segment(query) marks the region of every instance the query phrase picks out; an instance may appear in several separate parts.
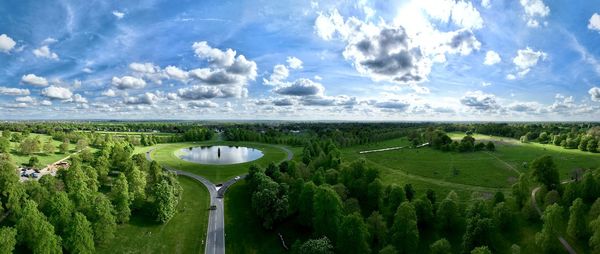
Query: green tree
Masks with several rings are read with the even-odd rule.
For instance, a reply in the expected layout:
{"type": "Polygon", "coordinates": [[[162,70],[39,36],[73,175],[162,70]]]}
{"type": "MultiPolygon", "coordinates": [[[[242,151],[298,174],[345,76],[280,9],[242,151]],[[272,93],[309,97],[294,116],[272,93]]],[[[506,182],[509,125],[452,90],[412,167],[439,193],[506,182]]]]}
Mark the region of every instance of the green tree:
{"type": "Polygon", "coordinates": [[[593,202],[596,198],[600,197],[600,184],[596,179],[593,174],[592,170],[588,170],[583,176],[582,185],[582,194],[584,201],[588,202],[589,203],[593,202]]]}
{"type": "Polygon", "coordinates": [[[403,202],[398,208],[395,216],[393,225],[390,231],[391,235],[391,243],[393,243],[399,253],[414,253],[416,252],[419,240],[419,232],[417,226],[417,219],[415,210],[412,204],[408,202],[403,202]]]}
{"type": "Polygon", "coordinates": [[[386,247],[382,248],[379,252],[379,254],[397,254],[398,252],[394,246],[392,245],[387,245],[386,247]]]}
{"type": "Polygon", "coordinates": [[[408,201],[412,201],[415,195],[415,191],[413,187],[412,188],[412,184],[408,183],[409,184],[405,184],[404,188],[404,192],[408,201]]]}
{"type": "Polygon", "coordinates": [[[156,199],[155,201],[156,211],[156,219],[158,222],[165,223],[168,221],[174,216],[176,212],[177,198],[173,192],[173,188],[169,185],[167,181],[163,180],[155,187],[155,193],[154,195],[156,199]]]}
{"type": "Polygon", "coordinates": [[[557,253],[561,251],[561,247],[559,242],[557,240],[558,235],[560,232],[562,220],[563,220],[562,216],[563,208],[557,204],[554,204],[546,208],[542,217],[543,223],[542,231],[536,234],[536,244],[546,253],[557,253]]]}
{"type": "Polygon", "coordinates": [[[400,204],[405,201],[406,197],[403,188],[397,185],[393,184],[387,187],[385,192],[384,199],[384,204],[386,204],[384,213],[390,225],[393,220],[394,216],[400,204]]]}
{"type": "Polygon", "coordinates": [[[466,232],[463,236],[463,242],[464,252],[467,252],[477,246],[487,245],[491,244],[493,240],[494,226],[492,220],[488,218],[483,218],[477,215],[469,218],[467,220],[466,232]]]}
{"type": "Polygon", "coordinates": [[[361,216],[357,213],[353,213],[344,217],[341,222],[338,233],[338,237],[337,248],[339,253],[370,253],[369,245],[367,241],[369,234],[366,226],[361,216]]]}
{"type": "Polygon", "coordinates": [[[40,164],[39,158],[37,156],[34,156],[30,157],[30,158],[28,162],[28,166],[32,167],[33,168],[39,168],[40,164]]]}
{"type": "Polygon", "coordinates": [[[590,223],[590,228],[593,233],[589,240],[589,245],[592,250],[592,253],[600,253],[600,216],[597,217],[597,218],[590,223]]]}
{"type": "Polygon", "coordinates": [[[313,182],[307,182],[303,184],[303,187],[300,193],[298,204],[299,219],[300,223],[306,226],[312,226],[313,210],[313,198],[317,188],[313,182]]]}
{"type": "Polygon", "coordinates": [[[21,211],[22,205],[25,199],[27,194],[25,192],[24,187],[19,181],[19,175],[17,174],[17,170],[13,162],[6,160],[0,159],[0,205],[4,206],[2,210],[7,211],[12,213],[15,215],[19,215],[21,211]]]}
{"type": "Polygon", "coordinates": [[[455,200],[455,199],[450,196],[454,196],[457,194],[451,195],[454,192],[451,192],[440,204],[436,213],[438,225],[441,230],[449,236],[452,232],[456,232],[460,228],[461,224],[462,217],[460,213],[458,205],[455,200]]]}
{"type": "Polygon", "coordinates": [[[551,156],[546,155],[536,159],[532,162],[530,167],[531,169],[533,178],[538,182],[545,185],[549,190],[557,189],[560,183],[559,180],[559,175],[558,170],[551,156]]]}
{"type": "Polygon", "coordinates": [[[88,142],[87,139],[83,138],[82,138],[78,140],[76,144],[76,150],[79,151],[83,150],[84,149],[88,146],[88,142]]]}
{"type": "Polygon", "coordinates": [[[66,138],[60,146],[59,144],[59,149],[60,153],[65,154],[69,152],[69,140],[67,139],[66,138]]]}
{"type": "Polygon", "coordinates": [[[452,253],[452,249],[450,244],[449,241],[444,238],[443,238],[436,241],[432,244],[430,246],[430,250],[431,254],[450,254],[452,253]]]}
{"type": "Polygon", "coordinates": [[[0,137],[0,153],[9,153],[11,148],[11,144],[8,138],[0,137]]]}
{"type": "Polygon", "coordinates": [[[21,154],[30,155],[39,152],[40,148],[40,143],[39,138],[27,138],[20,143],[19,147],[19,151],[21,154]]]}
{"type": "Polygon", "coordinates": [[[74,211],[74,206],[70,200],[65,192],[59,191],[52,195],[49,200],[48,203],[45,207],[44,211],[47,216],[49,221],[55,228],[58,233],[62,234],[70,222],[72,215],[74,211]]]}
{"type": "Polygon", "coordinates": [[[61,242],[60,237],[56,236],[54,232],[54,227],[47,221],[45,216],[37,209],[37,205],[34,201],[28,200],[25,202],[21,216],[16,225],[17,231],[19,232],[18,237],[20,242],[24,243],[33,253],[62,253],[61,242]]]}
{"type": "Polygon", "coordinates": [[[370,238],[370,245],[375,249],[379,249],[385,245],[388,231],[386,222],[384,218],[378,211],[374,211],[367,219],[367,226],[370,238]]]}
{"type": "Polygon", "coordinates": [[[64,181],[67,193],[78,211],[84,211],[91,207],[91,200],[93,196],[93,192],[88,182],[88,176],[84,174],[83,170],[81,169],[80,162],[76,159],[72,160],[72,164],[66,172],[65,174],[64,181]]]}
{"type": "Polygon", "coordinates": [[[287,195],[282,187],[276,182],[262,172],[255,175],[256,176],[258,184],[252,195],[252,207],[258,217],[262,219],[263,225],[266,229],[271,229],[274,224],[287,216],[289,204],[287,195]]]}
{"type": "Polygon", "coordinates": [[[130,206],[131,202],[131,199],[129,195],[128,185],[127,180],[124,174],[120,173],[118,177],[114,183],[111,192],[112,200],[115,210],[118,223],[124,223],[128,222],[131,214],[130,206]]]}
{"type": "Polygon", "coordinates": [[[295,247],[293,252],[297,254],[333,254],[333,247],[330,240],[326,237],[324,236],[318,239],[312,239],[308,240],[302,244],[300,245],[296,245],[293,247],[295,247]]]}
{"type": "Polygon", "coordinates": [[[44,153],[48,154],[52,154],[56,151],[56,147],[53,143],[52,139],[49,139],[44,143],[43,148],[44,153]]]}
{"type": "Polygon", "coordinates": [[[492,213],[494,224],[497,228],[506,232],[513,228],[515,224],[515,217],[511,209],[507,206],[505,202],[503,202],[496,204],[494,208],[492,213]]]}
{"type": "Polygon", "coordinates": [[[66,236],[64,240],[65,248],[71,253],[95,253],[94,241],[92,228],[90,223],[82,213],[76,212],[71,222],[67,228],[66,232],[66,236]]]}
{"type": "Polygon", "coordinates": [[[569,218],[567,226],[567,234],[571,237],[575,239],[583,239],[587,236],[586,223],[586,219],[585,214],[586,216],[585,206],[581,198],[577,198],[569,209],[569,218]]]}
{"type": "Polygon", "coordinates": [[[147,179],[146,173],[142,171],[135,165],[132,171],[126,172],[127,179],[129,192],[129,195],[135,203],[140,203],[144,201],[146,197],[146,192],[145,194],[146,189],[147,179]]]}
{"type": "Polygon", "coordinates": [[[106,243],[113,239],[117,228],[116,223],[116,219],[114,215],[114,209],[108,198],[104,194],[98,193],[95,198],[95,200],[91,218],[94,237],[95,242],[102,244],[106,243]]]}
{"type": "Polygon", "coordinates": [[[481,246],[473,249],[470,253],[473,254],[492,254],[492,253],[487,246],[481,246]]]}
{"type": "Polygon", "coordinates": [[[486,150],[491,151],[495,151],[496,149],[494,143],[492,141],[488,141],[486,145],[486,150]]]}
{"type": "Polygon", "coordinates": [[[3,227],[1,228],[0,229],[0,254],[9,254],[13,253],[15,246],[17,241],[16,240],[17,230],[13,228],[9,227],[3,227]]]}
{"type": "Polygon", "coordinates": [[[435,224],[433,212],[433,206],[430,201],[430,200],[425,197],[424,197],[417,199],[412,202],[415,208],[416,213],[418,221],[418,225],[420,229],[428,228],[434,225],[435,224]]]}
{"type": "Polygon", "coordinates": [[[323,235],[332,238],[336,236],[340,223],[342,214],[342,203],[335,191],[334,191],[329,187],[323,186],[319,186],[316,191],[314,198],[313,209],[314,213],[313,222],[313,227],[316,235],[323,235]]]}

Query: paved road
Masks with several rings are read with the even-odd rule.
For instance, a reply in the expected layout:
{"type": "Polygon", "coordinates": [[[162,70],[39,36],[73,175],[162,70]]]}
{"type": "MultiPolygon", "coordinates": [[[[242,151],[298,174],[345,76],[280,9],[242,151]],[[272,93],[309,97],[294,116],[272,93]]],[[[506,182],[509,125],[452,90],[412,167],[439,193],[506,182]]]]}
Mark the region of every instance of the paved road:
{"type": "MultiPolygon", "coordinates": [[[[178,175],[189,177],[200,182],[208,189],[210,197],[210,204],[216,206],[215,210],[209,210],[209,215],[205,248],[205,254],[225,254],[225,249],[224,209],[223,198],[225,193],[229,186],[244,178],[248,174],[243,174],[235,177],[223,183],[223,184],[217,191],[217,187],[212,182],[201,176],[185,171],[177,170],[167,166],[162,166],[169,170],[174,172],[178,175]]],[[[293,157],[293,152],[286,147],[273,145],[268,145],[270,146],[279,148],[283,150],[287,153],[287,157],[283,161],[290,161],[293,157]]],[[[148,161],[152,161],[150,154],[154,149],[154,148],[146,152],[145,156],[148,161]]]]}
{"type": "MultiPolygon", "coordinates": [[[[531,201],[533,206],[540,216],[540,218],[543,214],[542,210],[539,207],[536,201],[536,195],[538,191],[539,191],[541,187],[534,188],[531,194],[531,201]]],[[[564,238],[564,237],[560,235],[559,234],[558,239],[566,251],[571,254],[575,254],[577,253],[564,238]]],[[[561,183],[564,184],[569,182],[571,181],[565,181],[561,183]]]]}

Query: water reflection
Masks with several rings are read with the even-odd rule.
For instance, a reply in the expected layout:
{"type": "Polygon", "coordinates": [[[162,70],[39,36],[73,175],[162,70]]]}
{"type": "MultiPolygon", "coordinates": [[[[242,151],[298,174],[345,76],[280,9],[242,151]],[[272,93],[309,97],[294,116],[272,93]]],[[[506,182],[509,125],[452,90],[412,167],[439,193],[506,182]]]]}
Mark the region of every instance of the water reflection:
{"type": "Polygon", "coordinates": [[[200,147],[192,147],[181,149],[179,155],[180,158],[187,161],[203,164],[216,164],[220,165],[227,164],[233,164],[246,162],[255,160],[263,156],[262,151],[253,148],[233,146],[202,146],[200,147]]]}

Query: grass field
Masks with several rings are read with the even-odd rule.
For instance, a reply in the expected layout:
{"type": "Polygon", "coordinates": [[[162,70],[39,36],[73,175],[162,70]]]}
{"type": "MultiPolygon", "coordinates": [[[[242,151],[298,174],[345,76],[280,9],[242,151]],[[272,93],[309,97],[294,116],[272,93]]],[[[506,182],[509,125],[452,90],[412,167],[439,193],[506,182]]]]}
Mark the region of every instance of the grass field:
{"type": "MultiPolygon", "coordinates": [[[[19,165],[27,164],[31,156],[37,156],[39,160],[41,165],[47,165],[55,162],[69,155],[65,154],[58,153],[58,146],[63,143],[52,139],[52,143],[56,146],[56,153],[50,154],[46,154],[41,152],[30,156],[21,154],[18,151],[19,147],[19,143],[11,142],[11,155],[16,164],[19,165]]],[[[42,147],[46,143],[49,138],[50,140],[52,136],[40,134],[32,133],[27,137],[39,137],[42,143],[42,147]]],[[[75,144],[70,144],[70,153],[74,152],[75,148],[75,144]]]]}
{"type": "Polygon", "coordinates": [[[225,200],[225,205],[226,253],[233,253],[265,254],[286,253],[277,234],[282,233],[287,245],[290,249],[296,239],[306,240],[308,236],[303,234],[300,227],[296,226],[294,222],[285,222],[280,226],[269,231],[265,230],[261,224],[260,220],[255,216],[251,208],[251,196],[244,179],[230,187],[227,192],[225,200]]]}
{"type": "MultiPolygon", "coordinates": [[[[594,168],[600,166],[600,154],[587,153],[576,150],[569,150],[554,146],[530,143],[523,144],[513,139],[480,135],[474,135],[477,141],[495,141],[497,151],[493,152],[482,151],[469,153],[443,152],[426,147],[417,149],[406,148],[397,150],[364,154],[358,154],[359,151],[401,146],[408,146],[409,142],[405,139],[394,139],[377,143],[347,148],[342,150],[343,161],[349,162],[359,158],[365,158],[372,165],[381,168],[382,181],[387,184],[403,184],[410,183],[419,191],[424,191],[428,188],[434,189],[442,195],[454,189],[461,198],[467,198],[474,193],[478,195],[491,195],[497,191],[509,192],[509,188],[518,178],[519,173],[528,173],[529,169],[523,166],[541,155],[551,155],[559,168],[561,179],[568,179],[572,170],[579,168],[594,168]]],[[[465,135],[461,133],[451,133],[450,136],[454,139],[460,139],[465,135]]]]}
{"type": "Polygon", "coordinates": [[[179,181],[183,189],[183,196],[178,206],[176,215],[166,224],[162,225],[140,216],[133,216],[131,220],[128,224],[118,226],[116,236],[111,243],[97,248],[97,253],[204,253],[204,240],[206,237],[206,230],[208,219],[209,196],[206,188],[196,181],[186,177],[179,177],[179,181]]]}
{"type": "Polygon", "coordinates": [[[250,165],[255,164],[265,167],[271,162],[279,162],[285,159],[287,156],[286,152],[275,146],[265,144],[245,142],[211,141],[205,142],[189,142],[181,143],[161,144],[157,149],[152,151],[151,155],[152,159],[157,161],[161,164],[200,175],[215,183],[223,182],[233,177],[247,172],[250,165]],[[265,155],[257,160],[249,162],[229,165],[205,165],[182,160],[175,155],[175,152],[183,148],[200,146],[201,145],[232,145],[252,147],[261,150],[265,155]]]}

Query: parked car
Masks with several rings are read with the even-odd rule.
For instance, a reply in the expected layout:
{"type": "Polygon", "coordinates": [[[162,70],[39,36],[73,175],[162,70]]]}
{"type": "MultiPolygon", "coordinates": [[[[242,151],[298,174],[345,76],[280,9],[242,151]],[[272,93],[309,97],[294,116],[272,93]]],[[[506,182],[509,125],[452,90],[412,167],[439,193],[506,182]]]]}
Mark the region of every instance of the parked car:
{"type": "Polygon", "coordinates": [[[35,172],[30,175],[34,178],[38,178],[39,177],[39,173],[35,172]]]}
{"type": "Polygon", "coordinates": [[[219,183],[214,186],[218,187],[222,187],[224,185],[221,183],[219,183]]]}
{"type": "Polygon", "coordinates": [[[21,177],[29,177],[29,173],[28,175],[26,171],[24,171],[21,173],[21,177]]]}
{"type": "Polygon", "coordinates": [[[217,209],[216,205],[213,205],[209,207],[209,210],[216,210],[217,209]]]}
{"type": "Polygon", "coordinates": [[[240,176],[236,176],[234,179],[237,181],[240,180],[240,176]]]}

